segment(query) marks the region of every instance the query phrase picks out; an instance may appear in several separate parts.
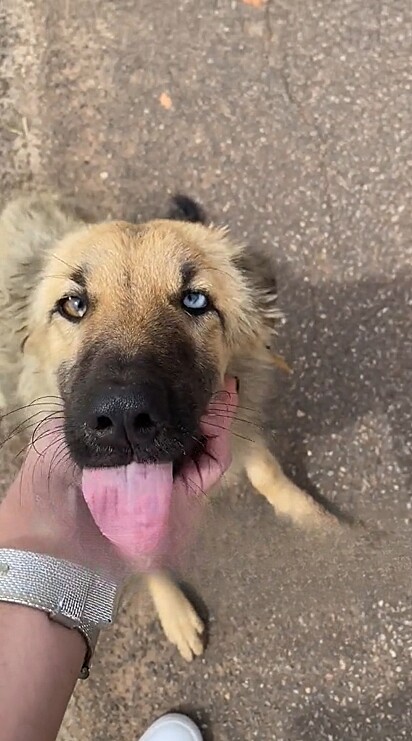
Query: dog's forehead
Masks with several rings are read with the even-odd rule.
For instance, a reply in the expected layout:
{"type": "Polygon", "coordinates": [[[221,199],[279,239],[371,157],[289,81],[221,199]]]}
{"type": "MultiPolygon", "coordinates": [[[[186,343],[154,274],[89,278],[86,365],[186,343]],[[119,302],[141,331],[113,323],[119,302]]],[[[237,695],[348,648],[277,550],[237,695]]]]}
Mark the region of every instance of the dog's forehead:
{"type": "Polygon", "coordinates": [[[97,290],[127,283],[144,287],[152,284],[173,290],[180,285],[184,277],[207,268],[207,257],[195,240],[188,239],[184,233],[173,225],[154,222],[141,226],[120,222],[93,226],[64,240],[51,258],[59,261],[67,277],[77,282],[84,281],[90,289],[97,290]]]}
{"type": "Polygon", "coordinates": [[[247,316],[250,305],[250,294],[234,259],[241,249],[228,238],[224,229],[194,224],[159,220],[136,226],[125,222],[114,222],[92,226],[70,235],[54,247],[44,271],[37,295],[38,313],[49,311],[61,297],[76,293],[78,287],[85,289],[94,307],[88,325],[98,321],[102,314],[121,317],[132,316],[138,321],[152,315],[158,316],[166,308],[170,311],[184,290],[206,291],[218,308],[234,325],[243,315],[247,316]]]}

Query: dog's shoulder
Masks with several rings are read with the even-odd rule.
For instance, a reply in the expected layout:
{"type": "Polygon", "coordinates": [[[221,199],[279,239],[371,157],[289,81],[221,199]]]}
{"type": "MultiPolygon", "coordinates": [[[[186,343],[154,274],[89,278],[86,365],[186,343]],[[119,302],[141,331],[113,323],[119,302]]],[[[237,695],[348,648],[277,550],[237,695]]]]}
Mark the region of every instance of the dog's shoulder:
{"type": "Polygon", "coordinates": [[[81,221],[62,206],[57,196],[50,194],[30,194],[17,196],[6,205],[0,215],[0,404],[1,408],[8,407],[15,393],[15,388],[21,371],[22,357],[21,349],[27,336],[28,313],[30,298],[38,282],[45,256],[60,238],[82,225],[81,221]]]}
{"type": "Polygon", "coordinates": [[[81,222],[75,215],[64,209],[57,196],[47,193],[23,195],[19,196],[7,203],[0,216],[0,259],[2,266],[2,289],[7,291],[11,277],[17,274],[23,274],[26,278],[37,274],[42,262],[43,256],[58,239],[79,226],[81,222]]]}

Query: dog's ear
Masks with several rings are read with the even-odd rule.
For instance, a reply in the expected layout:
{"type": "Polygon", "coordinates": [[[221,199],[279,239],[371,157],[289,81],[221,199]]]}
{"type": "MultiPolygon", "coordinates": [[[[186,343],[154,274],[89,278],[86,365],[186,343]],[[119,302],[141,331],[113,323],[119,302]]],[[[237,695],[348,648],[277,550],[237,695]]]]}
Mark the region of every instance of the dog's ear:
{"type": "Polygon", "coordinates": [[[241,252],[234,257],[234,263],[241,272],[250,287],[253,294],[255,304],[264,324],[269,332],[275,334],[278,323],[282,320],[283,316],[277,304],[277,286],[274,268],[273,264],[269,257],[262,252],[248,248],[244,248],[241,252]]]}
{"type": "Polygon", "coordinates": [[[232,262],[242,274],[253,295],[254,303],[261,320],[269,336],[268,342],[270,345],[270,335],[275,334],[277,325],[282,318],[282,314],[277,305],[277,287],[273,264],[269,257],[260,251],[236,245],[228,237],[228,228],[217,228],[209,221],[203,208],[194,200],[182,194],[177,194],[172,197],[168,215],[169,219],[203,224],[210,227],[219,237],[224,239],[227,251],[231,253],[232,262]]]}
{"type": "Polygon", "coordinates": [[[171,199],[167,218],[173,220],[183,221],[195,223],[207,224],[207,217],[202,207],[194,200],[182,194],[175,194],[171,199]]]}
{"type": "Polygon", "coordinates": [[[278,325],[284,318],[283,314],[277,304],[277,286],[274,267],[272,260],[262,252],[249,250],[244,250],[235,257],[234,261],[249,286],[253,296],[256,311],[259,316],[262,330],[254,347],[255,358],[259,358],[261,362],[269,367],[275,367],[285,373],[291,373],[291,369],[285,359],[276,353],[274,340],[277,333],[278,325]]]}

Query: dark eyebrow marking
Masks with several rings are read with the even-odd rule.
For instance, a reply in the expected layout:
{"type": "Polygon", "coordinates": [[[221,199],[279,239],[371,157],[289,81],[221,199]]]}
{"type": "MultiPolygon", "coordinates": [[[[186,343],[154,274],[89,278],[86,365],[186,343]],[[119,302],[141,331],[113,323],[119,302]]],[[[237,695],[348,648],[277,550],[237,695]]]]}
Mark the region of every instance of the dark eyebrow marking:
{"type": "Polygon", "coordinates": [[[77,267],[69,277],[71,281],[72,281],[81,287],[81,288],[86,289],[86,274],[84,269],[80,267],[77,267]]]}
{"type": "Polygon", "coordinates": [[[25,346],[28,339],[29,339],[29,335],[26,335],[23,339],[20,346],[20,350],[23,354],[25,346]]]}
{"type": "Polygon", "coordinates": [[[186,261],[181,267],[182,289],[184,290],[188,288],[193,280],[197,272],[196,265],[190,261],[186,261]]]}

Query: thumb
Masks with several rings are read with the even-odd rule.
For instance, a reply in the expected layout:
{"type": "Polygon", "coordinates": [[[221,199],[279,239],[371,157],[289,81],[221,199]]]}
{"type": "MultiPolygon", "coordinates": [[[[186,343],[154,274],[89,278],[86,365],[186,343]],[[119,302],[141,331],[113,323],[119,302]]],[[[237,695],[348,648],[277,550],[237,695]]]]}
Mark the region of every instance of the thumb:
{"type": "Polygon", "coordinates": [[[65,491],[69,488],[80,484],[80,473],[70,454],[65,438],[63,425],[61,421],[54,420],[43,422],[38,426],[33,434],[24,462],[17,477],[21,487],[26,492],[30,492],[35,499],[48,498],[53,493],[65,491]]]}
{"type": "Polygon", "coordinates": [[[238,383],[236,378],[227,376],[225,379],[224,388],[215,395],[208,407],[206,415],[202,418],[201,425],[202,434],[206,437],[207,441],[206,450],[210,457],[218,463],[223,473],[228,467],[230,463],[230,438],[229,431],[233,422],[237,410],[238,402],[238,396],[237,387],[238,383]]]}

